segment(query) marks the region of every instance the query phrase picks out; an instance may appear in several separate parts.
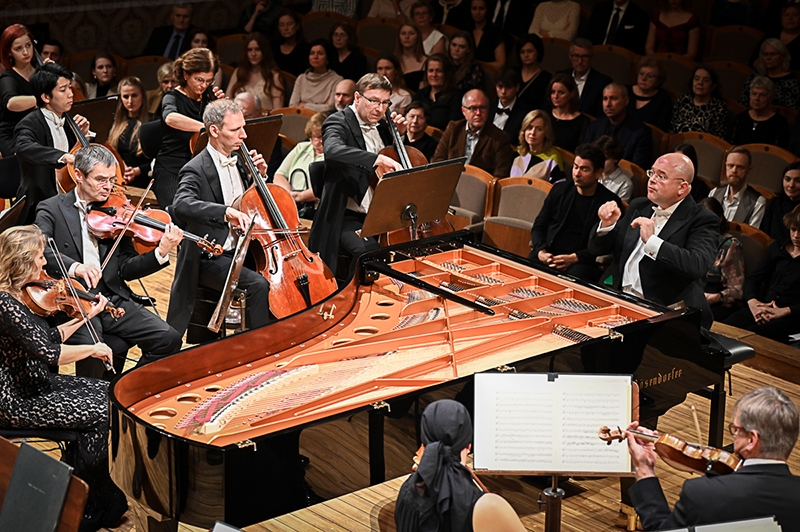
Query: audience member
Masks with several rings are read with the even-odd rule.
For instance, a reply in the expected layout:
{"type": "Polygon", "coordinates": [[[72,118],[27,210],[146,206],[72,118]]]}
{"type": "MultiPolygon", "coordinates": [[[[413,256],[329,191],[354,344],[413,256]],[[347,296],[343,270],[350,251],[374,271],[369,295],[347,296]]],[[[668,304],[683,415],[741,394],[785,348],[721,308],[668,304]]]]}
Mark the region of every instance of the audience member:
{"type": "MultiPolygon", "coordinates": [[[[800,70],[800,39],[796,38],[800,35],[800,5],[791,0],[782,3],[777,1],[768,3],[767,11],[769,12],[771,6],[780,6],[780,23],[779,27],[766,29],[766,34],[765,38],[778,38],[782,44],[786,46],[791,57],[791,66],[790,70],[795,71],[800,70]]],[[[750,60],[749,64],[753,64],[756,60],[761,48],[757,48],[750,60]]],[[[769,16],[768,12],[765,16],[769,16]]]]}
{"type": "Polygon", "coordinates": [[[619,161],[623,158],[624,152],[624,148],[618,140],[605,134],[593,142],[593,145],[599,148],[603,153],[605,157],[605,162],[602,174],[599,180],[601,184],[625,202],[629,202],[632,198],[635,188],[633,182],[633,175],[619,166],[619,161]]]}
{"type": "Polygon", "coordinates": [[[404,144],[419,150],[425,156],[428,161],[432,160],[439,142],[439,141],[429,135],[426,131],[430,116],[429,112],[426,105],[418,101],[415,101],[410,103],[406,110],[405,116],[407,123],[407,131],[404,140],[404,144]]]}
{"type": "Polygon", "coordinates": [[[476,88],[483,89],[485,73],[483,68],[475,61],[475,47],[472,33],[465,31],[459,31],[452,36],[447,55],[454,65],[455,69],[456,88],[460,91],[465,92],[476,88]]]}
{"type": "Polygon", "coordinates": [[[490,17],[495,26],[499,28],[505,37],[506,44],[506,48],[509,52],[513,48],[514,42],[517,37],[528,33],[528,29],[535,13],[536,3],[528,0],[500,0],[494,3],[494,8],[490,10],[490,17]]]}
{"type": "Polygon", "coordinates": [[[439,23],[448,25],[457,28],[467,28],[471,19],[471,3],[467,0],[440,0],[432,5],[441,9],[438,13],[434,15],[434,21],[439,23]]]}
{"type": "Polygon", "coordinates": [[[592,69],[593,45],[588,39],[579,38],[571,43],[568,54],[573,68],[560,71],[558,73],[566,73],[572,76],[578,89],[580,100],[579,110],[593,117],[599,117],[602,113],[602,90],[613,80],[604,74],[592,69]]]}
{"type": "Polygon", "coordinates": [[[432,6],[426,0],[418,0],[411,7],[412,19],[420,31],[425,55],[429,56],[436,53],[445,55],[447,47],[447,37],[432,26],[433,16],[432,6]]]}
{"type": "Polygon", "coordinates": [[[655,53],[669,53],[683,56],[690,60],[695,60],[698,53],[700,41],[700,23],[697,17],[687,9],[686,0],[660,0],[660,9],[655,9],[650,24],[645,47],[646,54],[651,55],[655,53]]]}
{"type": "Polygon", "coordinates": [[[400,114],[405,114],[406,109],[412,100],[412,96],[405,84],[402,68],[398,59],[392,54],[381,54],[378,58],[375,65],[376,72],[386,77],[392,85],[392,94],[390,100],[392,101],[391,110],[400,114]]]}
{"type": "Polygon", "coordinates": [[[494,125],[508,134],[514,146],[520,145],[518,139],[523,119],[534,107],[518,98],[518,94],[520,87],[520,77],[517,71],[509,68],[500,73],[495,81],[495,86],[497,98],[497,105],[493,106],[490,115],[490,119],[494,125]]]}
{"type": "Polygon", "coordinates": [[[458,120],[462,117],[461,110],[461,99],[462,93],[454,88],[454,79],[452,63],[444,56],[436,54],[427,59],[423,66],[426,76],[426,86],[415,93],[413,100],[425,103],[430,112],[430,125],[442,130],[446,129],[450,120],[458,120]]]}
{"type": "Polygon", "coordinates": [[[335,109],[335,89],[337,85],[343,78],[329,68],[329,59],[333,53],[329,44],[323,39],[319,39],[310,43],[308,60],[310,67],[306,72],[297,77],[289,103],[290,107],[305,107],[317,112],[326,112],[335,109]]]}
{"type": "Polygon", "coordinates": [[[110,94],[116,94],[118,83],[116,78],[117,72],[117,67],[115,59],[111,55],[104,52],[100,52],[93,57],[91,61],[91,69],[92,81],[86,84],[87,91],[86,96],[89,99],[104,97],[110,94]]]}
{"type": "Polygon", "coordinates": [[[748,1],[734,0],[713,0],[708,23],[709,26],[717,27],[741,25],[755,27],[757,18],[754,4],[748,1]]]}
{"type": "Polygon", "coordinates": [[[699,164],[696,149],[692,144],[686,143],[678,143],[673,149],[673,153],[680,153],[687,156],[692,163],[694,170],[692,185],[690,194],[697,204],[698,203],[708,197],[710,190],[711,190],[704,180],[698,177],[698,172],[699,164]]]}
{"type": "Polygon", "coordinates": [[[62,43],[55,39],[50,38],[45,40],[41,43],[40,55],[45,62],[48,59],[56,63],[61,63],[64,56],[64,48],[62,43]]]}
{"type": "Polygon", "coordinates": [[[637,82],[629,88],[630,103],[628,109],[629,113],[643,122],[653,125],[666,133],[669,130],[672,113],[672,102],[669,93],[662,88],[666,80],[666,74],[661,63],[653,57],[643,57],[638,64],[637,82]]]}
{"type": "Polygon", "coordinates": [[[788,141],[789,135],[789,127],[786,118],[772,107],[775,84],[768,78],[763,76],[757,76],[749,83],[749,109],[737,115],[734,120],[730,142],[735,145],[758,143],[771,144],[777,146],[784,147],[788,141]]]}
{"type": "Polygon", "coordinates": [[[572,179],[555,184],[546,197],[541,210],[535,220],[531,233],[532,251],[527,259],[590,282],[596,282],[601,272],[595,256],[587,248],[590,235],[599,221],[597,213],[600,207],[608,202],[615,202],[620,209],[623,205],[617,196],[598,182],[603,172],[605,157],[602,151],[595,146],[584,144],[577,147],[572,172],[572,179]]]}
{"type": "Polygon", "coordinates": [[[264,111],[282,107],[285,99],[284,90],[284,83],[279,70],[273,59],[268,41],[260,33],[251,33],[246,37],[237,68],[232,75],[226,91],[227,98],[232,98],[240,92],[250,92],[258,97],[264,111]]]}
{"type": "Polygon", "coordinates": [[[533,108],[540,108],[545,105],[548,97],[547,89],[553,74],[542,69],[540,64],[544,57],[545,50],[542,42],[537,34],[528,34],[519,39],[516,48],[521,80],[521,86],[518,96],[521,100],[528,102],[533,108]]]}
{"type": "Polygon", "coordinates": [[[338,83],[335,88],[335,109],[338,111],[342,111],[354,102],[355,84],[351,79],[344,79],[338,83]]]}
{"type": "Polygon", "coordinates": [[[727,137],[728,127],[730,119],[730,111],[728,107],[719,95],[719,84],[716,72],[708,66],[698,65],[693,71],[690,81],[690,94],[684,95],[678,98],[674,105],[670,129],[670,133],[678,133],[690,131],[695,132],[709,133],[723,139],[727,137]]]}
{"type": "Polygon", "coordinates": [[[403,20],[407,20],[411,18],[413,5],[416,0],[373,0],[366,18],[380,18],[380,17],[392,19],[398,18],[403,20]]]}
{"type": "Polygon", "coordinates": [[[660,156],[648,172],[648,197],[633,200],[623,216],[617,204],[611,201],[602,206],[598,213],[600,224],[590,238],[588,249],[598,255],[614,253],[613,262],[606,272],[605,282],[615,289],[664,305],[671,305],[681,302],[687,306],[701,309],[701,325],[707,329],[714,321],[703,292],[703,280],[713,261],[718,245],[718,218],[689,197],[694,172],[691,161],[684,155],[671,153],[660,156]]]}
{"type": "Polygon", "coordinates": [[[305,126],[304,133],[309,140],[298,143],[286,156],[275,174],[274,183],[286,189],[291,195],[297,206],[299,217],[306,219],[313,219],[318,201],[314,194],[311,185],[309,167],[311,163],[324,160],[322,132],[322,127],[325,117],[323,113],[317,113],[309,119],[305,126]]]}
{"type": "Polygon", "coordinates": [[[592,142],[604,135],[608,135],[617,139],[624,147],[624,158],[643,168],[648,168],[653,157],[652,136],[650,129],[642,122],[628,113],[629,100],[627,90],[623,85],[612,83],[603,90],[603,108],[604,116],[599,118],[587,127],[585,138],[586,143],[592,142]]]}
{"type": "Polygon", "coordinates": [[[766,198],[747,184],[747,176],[752,168],[751,153],[746,148],[738,147],[731,148],[726,157],[725,164],[726,186],[721,185],[710,192],[709,196],[717,200],[722,206],[727,220],[732,222],[745,223],[759,229],[764,214],[766,198]]]}
{"type": "Polygon", "coordinates": [[[298,76],[305,72],[309,67],[309,47],[303,36],[300,16],[294,11],[287,9],[283,9],[278,18],[278,36],[272,43],[273,57],[280,70],[298,76]]]}
{"type": "Polygon", "coordinates": [[[129,76],[120,81],[118,91],[120,95],[107,143],[117,151],[124,162],[123,177],[125,184],[143,188],[147,186],[149,175],[151,171],[152,159],[143,154],[139,139],[139,127],[152,119],[145,105],[145,90],[138,77],[129,76]]]}
{"type": "Polygon", "coordinates": [[[271,37],[275,31],[281,12],[282,6],[282,2],[278,0],[254,0],[242,9],[237,26],[238,33],[250,34],[256,32],[267,38],[271,37]]]}
{"type": "Polygon", "coordinates": [[[239,92],[233,99],[241,108],[244,119],[249,120],[261,117],[262,116],[261,105],[262,105],[260,99],[255,95],[249,92],[245,91],[243,92],[239,92]]]}
{"type": "Polygon", "coordinates": [[[148,112],[160,119],[160,115],[159,111],[162,99],[164,94],[177,86],[177,81],[174,72],[174,62],[170,62],[161,65],[157,71],[157,79],[159,84],[158,88],[147,92],[147,102],[148,112]]]}
{"type": "MultiPolygon", "coordinates": [[[[185,39],[181,50],[181,54],[191,49],[200,48],[207,48],[216,54],[216,40],[203,28],[193,27],[188,33],[185,39]]],[[[219,68],[214,77],[214,86],[223,87],[223,71],[219,68]]],[[[241,65],[247,64],[247,61],[238,63],[241,65]]]]}
{"type": "Polygon", "coordinates": [[[750,96],[750,86],[756,76],[766,76],[774,83],[774,93],[773,104],[796,109],[800,103],[800,82],[791,70],[791,57],[785,45],[778,38],[770,38],[761,43],[759,56],[755,63],[756,72],[750,75],[745,82],[739,101],[742,105],[748,105],[750,96]]]}
{"type": "Polygon", "coordinates": [[[534,110],[525,115],[518,133],[519,155],[513,161],[510,173],[510,177],[528,176],[543,179],[551,183],[561,182],[566,178],[563,159],[554,145],[555,137],[551,123],[546,113],[541,110],[534,110]]]}
{"type": "Polygon", "coordinates": [[[5,70],[0,75],[0,97],[2,101],[0,105],[0,156],[8,157],[14,154],[14,129],[21,119],[37,107],[37,100],[29,81],[35,69],[32,62],[34,56],[33,35],[25,26],[18,24],[12,24],[4,30],[0,39],[0,60],[5,70]]]}
{"type": "Polygon", "coordinates": [[[493,176],[501,178],[509,176],[514,155],[508,135],[489,122],[489,100],[481,90],[473,89],[464,95],[460,106],[465,120],[455,120],[449,123],[430,162],[437,162],[466,156],[466,163],[482,169],[493,176]]]}
{"type": "Polygon", "coordinates": [[[574,152],[577,146],[582,143],[587,128],[590,122],[589,118],[578,110],[579,106],[579,100],[578,89],[572,76],[564,73],[559,73],[553,77],[548,88],[551,109],[550,113],[555,137],[555,145],[570,152],[574,152]]]}
{"type": "Polygon", "coordinates": [[[192,6],[188,3],[180,3],[173,5],[170,17],[171,25],[154,28],[141,55],[151,55],[164,56],[171,60],[177,59],[188,31],[192,29],[192,6]]]}
{"type": "MultiPolygon", "coordinates": [[[[798,437],[798,410],[786,395],[771,386],[750,391],[740,398],[734,407],[733,422],[728,427],[733,437],[733,452],[744,459],[743,467],[727,475],[708,475],[687,480],[683,485],[679,499],[671,513],[654,469],[657,459],[653,444],[628,435],[629,449],[636,474],[636,481],[630,493],[645,530],[669,530],[762,517],[775,517],[783,530],[800,530],[800,514],[796,510],[800,502],[800,479],[792,475],[786,463],[798,437]]],[[[643,430],[636,421],[627,430],[643,430]]]]}
{"type": "Polygon", "coordinates": [[[604,0],[594,5],[592,11],[587,30],[587,37],[596,45],[605,44],[623,47],[639,55],[643,55],[650,23],[648,14],[635,3],[629,0],[604,0]]]}
{"type": "Polygon", "coordinates": [[[720,239],[715,260],[708,272],[704,290],[705,297],[710,306],[715,321],[722,321],[738,309],[742,301],[745,270],[743,246],[739,240],[728,232],[729,225],[722,206],[714,197],[707,197],[699,203],[716,215],[720,221],[720,239]]]}
{"type": "Polygon", "coordinates": [[[312,0],[311,12],[332,12],[337,13],[351,19],[355,20],[357,16],[357,10],[358,4],[357,0],[312,0]]]}
{"type": "Polygon", "coordinates": [[[366,73],[368,69],[366,56],[358,49],[358,46],[355,28],[349,23],[340,22],[333,25],[330,32],[330,41],[334,49],[334,53],[330,57],[330,68],[345,79],[349,79],[355,82],[366,73]]]}
{"type": "Polygon", "coordinates": [[[423,67],[426,61],[426,57],[422,43],[420,30],[412,23],[405,23],[398,29],[398,37],[395,49],[395,54],[401,62],[404,77],[406,85],[411,91],[416,91],[420,88],[425,76],[425,70],[423,67]]]}
{"type": "Polygon", "coordinates": [[[540,3],[536,8],[528,33],[533,33],[545,38],[556,38],[570,41],[575,38],[579,29],[580,19],[580,4],[571,0],[551,0],[540,3]]]}
{"type": "Polygon", "coordinates": [[[505,66],[506,56],[506,50],[503,36],[499,29],[493,25],[490,19],[489,9],[487,0],[470,0],[471,10],[470,9],[472,22],[470,26],[475,43],[475,59],[484,62],[499,71],[505,66]]]}
{"type": "Polygon", "coordinates": [[[783,217],[794,210],[800,203],[800,161],[796,161],[787,165],[783,173],[782,190],[767,203],[764,216],[761,223],[760,229],[773,239],[777,241],[785,241],[790,237],[789,232],[783,221],[783,217]]]}

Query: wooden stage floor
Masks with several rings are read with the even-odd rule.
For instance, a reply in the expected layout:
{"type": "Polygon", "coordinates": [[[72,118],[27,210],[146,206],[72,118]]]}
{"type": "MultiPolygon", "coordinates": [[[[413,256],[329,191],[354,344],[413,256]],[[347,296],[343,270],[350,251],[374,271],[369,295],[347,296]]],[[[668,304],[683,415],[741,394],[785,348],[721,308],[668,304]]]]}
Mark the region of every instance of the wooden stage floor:
{"type": "MultiPolygon", "coordinates": [[[[306,429],[301,435],[301,452],[311,458],[306,478],[318,495],[330,499],[368,486],[367,434],[367,413],[360,413],[348,418],[306,429]]],[[[570,480],[566,498],[563,503],[562,530],[573,532],[622,530],[615,527],[619,509],[619,491],[617,479],[570,480]]],[[[393,504],[386,504],[387,485],[369,491],[367,499],[359,498],[359,504],[352,505],[353,516],[330,514],[324,507],[314,508],[306,522],[293,517],[275,520],[247,530],[359,530],[394,531],[393,504]],[[382,503],[370,509],[367,504],[382,503]]],[[[529,531],[544,530],[544,513],[536,503],[541,490],[518,477],[482,477],[490,491],[500,494],[510,502],[529,531]]],[[[416,449],[413,410],[401,419],[387,419],[385,448],[387,480],[407,475],[411,471],[412,457],[416,449]]],[[[727,397],[726,425],[732,422],[732,410],[736,399],[748,391],[766,385],[774,385],[784,391],[800,406],[800,385],[739,365],[732,370],[733,396],[727,397]]],[[[660,421],[659,428],[694,442],[696,436],[690,406],[695,405],[703,431],[708,427],[709,400],[690,394],[686,402],[671,409],[660,421]]],[[[166,313],[175,260],[174,256],[169,267],[143,280],[149,293],[157,299],[162,316],[166,313]]],[[[683,481],[690,476],[676,471],[661,463],[656,469],[671,505],[677,499],[683,481]]],[[[454,391],[443,390],[421,397],[421,409],[433,400],[452,395],[454,391]]],[[[796,446],[789,462],[792,471],[800,471],[800,450],[796,446]]],[[[135,530],[129,511],[128,519],[114,531],[127,532],[135,530]]],[[[180,532],[195,532],[203,529],[181,524],[180,532]]],[[[137,283],[130,283],[135,292],[142,292],[137,283]]],[[[140,355],[137,348],[129,354],[135,359],[140,355]]],[[[725,432],[725,444],[732,442],[732,437],[725,432]]],[[[73,368],[65,367],[63,371],[70,372],[73,368]]],[[[274,481],[265,477],[264,482],[274,481]]]]}

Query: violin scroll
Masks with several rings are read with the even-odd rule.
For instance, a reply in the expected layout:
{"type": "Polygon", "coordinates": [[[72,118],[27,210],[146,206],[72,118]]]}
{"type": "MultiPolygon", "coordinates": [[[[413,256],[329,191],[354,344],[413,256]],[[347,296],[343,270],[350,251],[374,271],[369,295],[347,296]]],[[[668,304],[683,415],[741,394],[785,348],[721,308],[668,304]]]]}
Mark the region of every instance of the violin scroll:
{"type": "Polygon", "coordinates": [[[623,442],[627,437],[627,433],[618,427],[616,429],[612,429],[607,426],[602,426],[598,432],[598,437],[609,445],[615,441],[623,442]]]}

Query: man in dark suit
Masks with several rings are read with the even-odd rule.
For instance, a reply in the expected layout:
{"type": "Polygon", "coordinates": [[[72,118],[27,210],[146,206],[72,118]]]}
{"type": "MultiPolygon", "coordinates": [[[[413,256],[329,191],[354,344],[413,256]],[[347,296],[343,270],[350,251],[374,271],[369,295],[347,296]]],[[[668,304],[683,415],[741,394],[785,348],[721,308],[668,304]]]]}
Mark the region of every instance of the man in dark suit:
{"type": "Polygon", "coordinates": [[[542,208],[535,220],[531,233],[532,249],[528,259],[588,281],[596,281],[601,273],[594,254],[587,249],[589,237],[594,227],[598,222],[597,212],[602,205],[608,202],[614,202],[621,207],[621,201],[617,196],[598,182],[604,171],[605,157],[601,149],[588,144],[581,144],[576,149],[571,181],[562,181],[554,185],[545,200],[542,208]]]}
{"type": "Polygon", "coordinates": [[[192,15],[192,4],[184,3],[173,5],[170,17],[172,25],[158,27],[153,29],[142,55],[146,56],[151,55],[166,57],[171,60],[177,59],[183,46],[184,40],[188,33],[193,27],[191,23],[192,15]]]}
{"type": "MultiPolygon", "coordinates": [[[[390,103],[391,84],[384,76],[377,74],[367,74],[357,81],[353,104],[341,111],[334,113],[325,120],[322,130],[325,156],[324,187],[321,194],[319,207],[309,237],[309,249],[318,252],[331,271],[336,272],[338,255],[340,246],[354,257],[379,247],[375,237],[363,238],[357,233],[362,227],[373,196],[373,190],[370,185],[370,177],[379,165],[391,171],[403,170],[399,162],[377,152],[392,143],[388,125],[381,121],[390,103]]],[[[393,120],[402,136],[406,131],[406,119],[401,115],[394,115],[393,120]]]]}
{"type": "Polygon", "coordinates": [[[590,236],[588,250],[598,255],[613,253],[615,258],[607,271],[606,283],[617,289],[666,306],[682,303],[702,310],[701,322],[705,328],[710,327],[713,319],[703,291],[704,278],[716,255],[719,237],[719,219],[707,209],[695,203],[690,194],[694,171],[691,161],[681,153],[670,153],[660,157],[648,172],[648,197],[632,200],[623,218],[617,202],[607,202],[598,211],[600,223],[590,236]]]}
{"type": "Polygon", "coordinates": [[[533,108],[530,104],[517,98],[521,83],[520,73],[514,69],[506,69],[496,78],[495,85],[498,100],[496,106],[493,106],[490,115],[490,120],[495,126],[504,131],[509,135],[512,145],[518,146],[521,126],[524,118],[533,108]]]}
{"type": "MultiPolygon", "coordinates": [[[[71,87],[72,73],[64,67],[55,63],[47,63],[38,69],[31,75],[30,84],[36,96],[38,108],[24,117],[15,128],[14,141],[22,172],[22,177],[17,196],[26,196],[26,201],[19,218],[19,224],[33,224],[38,203],[57,194],[56,170],[74,162],[74,156],[68,152],[77,140],[70,127],[64,123],[63,114],[72,108],[73,96],[71,87]]],[[[72,118],[84,134],[89,133],[89,121],[78,114],[72,118]]]]}
{"type": "Polygon", "coordinates": [[[509,135],[488,121],[489,115],[489,100],[480,89],[474,89],[467,92],[462,99],[462,110],[465,120],[451,121],[443,134],[431,163],[467,156],[467,164],[478,167],[498,178],[508,177],[515,154],[509,135]]]}
{"type": "Polygon", "coordinates": [[[646,12],[632,1],[628,0],[610,0],[597,3],[593,8],[589,23],[587,36],[595,45],[608,44],[619,46],[627,49],[639,55],[644,55],[645,42],[648,34],[650,21],[646,12]]]}
{"type": "MultiPolygon", "coordinates": [[[[533,18],[536,6],[539,3],[534,0],[496,0],[488,2],[487,16],[491,18],[491,22],[496,26],[507,36],[515,36],[519,37],[527,34],[533,18]]],[[[506,41],[507,45],[507,51],[513,54],[513,39],[506,41]],[[509,49],[509,41],[512,45],[509,49]]]]}
{"type": "MultiPolygon", "coordinates": [[[[800,530],[800,477],[794,476],[786,463],[797,440],[800,429],[798,410],[789,397],[774,387],[763,387],[747,393],[738,400],[734,408],[733,422],[729,428],[734,437],[733,444],[734,453],[745,459],[742,467],[727,475],[704,476],[687,480],[684,484],[679,499],[671,513],[654,469],[657,458],[653,445],[629,434],[628,441],[637,481],[629,491],[645,530],[673,530],[707,524],[737,521],[774,516],[783,531],[800,530]]],[[[635,421],[629,426],[629,430],[639,429],[635,421]]]]}
{"type": "Polygon", "coordinates": [[[584,38],[577,38],[570,44],[569,57],[573,68],[562,70],[557,73],[565,73],[572,76],[578,87],[580,98],[579,111],[595,117],[602,116],[602,92],[605,86],[612,82],[611,78],[592,68],[593,48],[592,42],[584,38]]]}
{"type": "Polygon", "coordinates": [[[629,95],[626,87],[612,82],[603,91],[603,115],[588,126],[585,134],[584,141],[590,143],[605,135],[615,138],[623,145],[624,151],[623,158],[636,164],[642,168],[648,168],[652,159],[652,135],[648,126],[628,113],[629,95]]]}
{"type": "MultiPolygon", "coordinates": [[[[75,157],[76,188],[69,193],[53,197],[40,203],[37,210],[36,223],[45,235],[53,238],[69,275],[81,279],[90,291],[105,293],[112,304],[124,310],[125,315],[117,319],[104,311],[90,321],[102,342],[104,334],[113,335],[131,344],[138,344],[143,353],[138,365],[178,352],[182,344],[182,336],[153,313],[131,300],[131,292],[125,282],[152,274],[166,266],[169,260],[169,254],[181,241],[183,232],[170,223],[155,250],[140,255],[135,251],[131,237],[123,237],[112,255],[114,239],[96,239],[89,230],[86,221],[87,214],[107,201],[113,187],[117,166],[116,158],[104,146],[88,146],[77,151],[75,157]]],[[[76,374],[83,376],[103,377],[104,367],[97,359],[88,358],[76,363],[76,374]]],[[[67,342],[77,344],[94,343],[88,328],[83,326],[67,342]]],[[[45,250],[48,272],[55,277],[62,277],[56,260],[48,246],[45,250]]]]}
{"type": "MultiPolygon", "coordinates": [[[[194,234],[203,235],[223,246],[224,254],[214,257],[204,256],[196,245],[181,245],[172,287],[167,322],[182,334],[186,331],[195,306],[197,287],[201,285],[219,292],[223,291],[237,241],[235,228],[246,232],[250,222],[248,215],[230,206],[247,190],[251,181],[236,152],[247,137],[244,127],[245,123],[241,107],[231,100],[217,100],[208,105],[203,116],[204,125],[209,135],[208,145],[203,151],[188,162],[180,171],[180,181],[173,204],[176,217],[187,223],[186,230],[194,234]]],[[[244,266],[237,285],[246,291],[246,326],[251,329],[261,327],[269,322],[269,307],[268,303],[269,285],[265,277],[244,266]]],[[[265,175],[268,167],[261,154],[251,151],[251,155],[258,171],[265,175]]]]}

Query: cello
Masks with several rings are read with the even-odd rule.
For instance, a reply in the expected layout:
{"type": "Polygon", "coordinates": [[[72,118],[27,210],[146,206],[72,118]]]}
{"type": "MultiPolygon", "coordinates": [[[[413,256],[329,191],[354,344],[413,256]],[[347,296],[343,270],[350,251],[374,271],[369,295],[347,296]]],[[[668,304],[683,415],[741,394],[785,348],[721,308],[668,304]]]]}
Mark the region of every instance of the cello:
{"type": "MultiPolygon", "coordinates": [[[[75,176],[75,168],[73,163],[69,163],[64,167],[56,170],[56,176],[59,187],[66,193],[74,189],[76,183],[75,176]]],[[[80,148],[87,147],[92,144],[83,133],[68,111],[63,114],[65,122],[70,128],[78,141],[69,153],[74,155],[80,148]]],[[[123,175],[124,163],[116,150],[109,146],[103,144],[114,156],[117,161],[116,171],[115,176],[118,183],[124,182],[123,175]]]]}
{"type": "Polygon", "coordinates": [[[299,236],[301,226],[296,205],[289,192],[276,184],[267,184],[256,167],[244,141],[239,148],[254,183],[233,206],[254,220],[253,238],[259,245],[250,245],[256,262],[256,270],[268,280],[270,285],[269,296],[270,310],[275,317],[282,318],[306,309],[331,295],[337,288],[337,283],[332,273],[318,255],[310,252],[299,236]]]}

